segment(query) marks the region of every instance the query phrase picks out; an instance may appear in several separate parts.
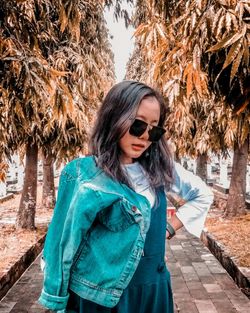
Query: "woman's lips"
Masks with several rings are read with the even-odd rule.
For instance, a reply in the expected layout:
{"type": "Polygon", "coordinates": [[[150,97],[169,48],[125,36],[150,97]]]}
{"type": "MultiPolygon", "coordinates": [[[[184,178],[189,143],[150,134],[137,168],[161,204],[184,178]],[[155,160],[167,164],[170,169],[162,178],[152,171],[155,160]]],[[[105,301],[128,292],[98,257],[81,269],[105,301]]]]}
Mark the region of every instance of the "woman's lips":
{"type": "Polygon", "coordinates": [[[132,144],[133,151],[134,150],[138,151],[144,149],[144,147],[145,146],[141,145],[132,144]]]}

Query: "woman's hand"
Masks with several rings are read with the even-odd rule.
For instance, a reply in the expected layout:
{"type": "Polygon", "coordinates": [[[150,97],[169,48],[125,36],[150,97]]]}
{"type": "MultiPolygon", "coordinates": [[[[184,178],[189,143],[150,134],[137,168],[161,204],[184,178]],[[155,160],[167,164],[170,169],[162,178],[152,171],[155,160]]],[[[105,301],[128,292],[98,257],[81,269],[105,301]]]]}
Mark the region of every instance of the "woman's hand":
{"type": "MultiPolygon", "coordinates": [[[[183,224],[182,223],[176,215],[174,215],[168,220],[172,227],[174,228],[175,232],[182,227],[183,227],[183,224]]],[[[166,230],[166,239],[169,239],[167,240],[171,239],[170,232],[169,234],[168,230],[166,230]]]]}

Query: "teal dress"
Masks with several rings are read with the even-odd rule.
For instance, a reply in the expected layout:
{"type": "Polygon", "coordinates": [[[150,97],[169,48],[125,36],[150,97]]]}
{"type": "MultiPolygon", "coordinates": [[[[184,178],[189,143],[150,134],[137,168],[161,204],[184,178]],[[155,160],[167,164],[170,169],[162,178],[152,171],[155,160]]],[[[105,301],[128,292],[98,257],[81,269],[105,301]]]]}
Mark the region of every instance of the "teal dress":
{"type": "Polygon", "coordinates": [[[71,291],[66,313],[152,313],[174,313],[170,276],[169,272],[164,262],[165,250],[166,220],[166,196],[163,188],[159,188],[157,193],[158,197],[158,205],[155,205],[152,209],[150,227],[145,240],[144,254],[141,259],[134,275],[128,286],[124,291],[117,305],[113,308],[109,308],[101,306],[95,303],[81,298],[71,291]]]}

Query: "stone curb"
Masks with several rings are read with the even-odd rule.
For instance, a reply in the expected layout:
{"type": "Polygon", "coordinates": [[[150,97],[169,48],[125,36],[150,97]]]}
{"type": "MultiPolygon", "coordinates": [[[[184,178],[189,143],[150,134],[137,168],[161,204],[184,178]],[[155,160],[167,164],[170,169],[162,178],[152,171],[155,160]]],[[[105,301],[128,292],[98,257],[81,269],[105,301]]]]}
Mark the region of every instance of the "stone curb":
{"type": "Polygon", "coordinates": [[[2,203],[13,198],[14,198],[14,193],[11,193],[3,197],[0,197],[0,203],[2,203]]]}
{"type": "Polygon", "coordinates": [[[242,267],[238,266],[234,258],[230,257],[226,249],[220,242],[216,241],[215,237],[207,231],[203,231],[201,235],[201,239],[202,241],[208,248],[211,252],[219,261],[235,282],[244,294],[250,299],[250,269],[246,267],[242,267]]]}
{"type": "Polygon", "coordinates": [[[12,265],[10,269],[0,277],[0,300],[6,295],[9,290],[21,276],[37,257],[43,249],[43,245],[45,240],[46,234],[45,234],[23,254],[20,258],[16,263],[12,265]]]}

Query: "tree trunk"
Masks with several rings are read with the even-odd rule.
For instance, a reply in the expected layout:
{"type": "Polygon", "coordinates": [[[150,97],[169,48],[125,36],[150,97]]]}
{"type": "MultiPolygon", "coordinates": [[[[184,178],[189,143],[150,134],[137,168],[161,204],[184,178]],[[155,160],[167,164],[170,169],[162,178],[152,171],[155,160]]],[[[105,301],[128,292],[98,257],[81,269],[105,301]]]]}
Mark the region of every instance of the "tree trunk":
{"type": "Polygon", "coordinates": [[[229,190],[229,194],[225,211],[224,217],[231,217],[246,214],[246,205],[245,201],[246,193],[246,173],[247,169],[248,147],[248,140],[247,139],[243,145],[240,148],[238,144],[235,144],[234,151],[233,161],[232,174],[229,190]]]}
{"type": "Polygon", "coordinates": [[[17,212],[16,227],[18,228],[22,228],[34,230],[35,228],[35,212],[36,208],[37,188],[37,173],[38,153],[38,149],[37,145],[32,145],[28,142],[26,150],[26,159],[25,172],[23,188],[18,213],[17,212]]]}
{"type": "Polygon", "coordinates": [[[55,204],[55,194],[54,175],[53,165],[54,161],[53,158],[51,154],[48,155],[43,157],[43,190],[42,203],[44,207],[49,209],[53,209],[55,204]]]}
{"type": "Polygon", "coordinates": [[[180,159],[179,155],[175,154],[174,156],[175,162],[179,163],[180,165],[181,163],[181,157],[180,159]]]}
{"type": "Polygon", "coordinates": [[[207,155],[205,152],[204,154],[200,154],[197,159],[197,161],[196,174],[204,181],[206,181],[207,177],[207,155]]]}

